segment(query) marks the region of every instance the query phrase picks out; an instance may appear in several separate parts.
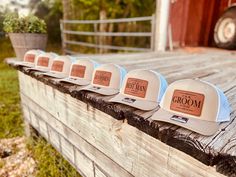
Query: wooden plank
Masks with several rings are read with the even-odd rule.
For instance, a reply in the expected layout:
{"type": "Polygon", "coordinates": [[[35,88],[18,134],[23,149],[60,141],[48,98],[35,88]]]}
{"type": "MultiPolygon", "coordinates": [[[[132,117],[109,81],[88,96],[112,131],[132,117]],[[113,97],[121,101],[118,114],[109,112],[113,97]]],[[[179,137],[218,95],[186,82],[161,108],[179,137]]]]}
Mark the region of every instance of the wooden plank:
{"type": "Polygon", "coordinates": [[[158,58],[172,57],[180,55],[182,56],[187,54],[180,51],[178,52],[158,52],[160,53],[152,52],[146,52],[134,53],[110,54],[80,54],[74,55],[79,58],[85,58],[83,57],[94,59],[98,61],[103,63],[107,62],[111,62],[111,58],[112,60],[112,62],[124,64],[125,63],[133,62],[136,61],[143,62],[143,60],[152,59],[158,60],[158,58]]]}
{"type": "MultiPolygon", "coordinates": [[[[22,96],[22,100],[24,105],[24,109],[29,109],[28,105],[33,106],[30,109],[32,113],[30,114],[35,115],[37,115],[38,119],[43,119],[43,120],[48,122],[49,123],[49,127],[54,127],[53,131],[58,131],[57,134],[59,134],[66,139],[76,147],[76,156],[75,160],[77,158],[78,152],[77,151],[83,152],[83,154],[100,166],[109,174],[112,176],[116,177],[121,176],[130,176],[128,177],[132,176],[109,158],[94,147],[90,145],[87,141],[83,139],[73,131],[59,121],[50,114],[49,114],[41,108],[37,107],[37,105],[28,98],[23,95],[22,96]]],[[[84,174],[88,174],[87,167],[82,167],[82,169],[81,170],[78,163],[78,160],[76,160],[76,165],[84,174]],[[86,169],[84,171],[83,168],[84,168],[86,169]]],[[[82,158],[83,160],[83,157],[79,156],[80,160],[82,158]]]]}
{"type": "Polygon", "coordinates": [[[31,115],[30,114],[31,120],[31,124],[37,129],[39,129],[39,125],[38,120],[37,118],[31,115]]]}
{"type": "Polygon", "coordinates": [[[172,173],[177,174],[180,176],[189,176],[191,173],[191,176],[199,177],[203,176],[212,177],[223,177],[224,175],[217,173],[215,169],[211,167],[207,166],[202,166],[200,162],[195,159],[193,159],[189,156],[184,155],[184,153],[180,151],[176,151],[176,150],[170,147],[169,156],[169,168],[174,172],[172,173]],[[191,166],[195,166],[199,168],[191,168],[191,166]],[[176,164],[182,164],[178,166],[176,164]],[[180,158],[181,157],[183,158],[180,158]],[[190,162],[192,163],[189,163],[190,162]]]}
{"type": "Polygon", "coordinates": [[[80,169],[80,171],[84,171],[83,172],[86,177],[94,177],[94,166],[93,161],[88,158],[76,148],[75,149],[75,164],[77,169],[80,169]]]}
{"type": "Polygon", "coordinates": [[[66,139],[61,136],[60,135],[61,149],[62,156],[63,154],[64,156],[71,164],[75,164],[75,157],[74,159],[75,155],[74,148],[72,144],[66,139]]]}
{"type": "MultiPolygon", "coordinates": [[[[173,168],[175,172],[177,168],[178,170],[178,174],[177,172],[173,173],[170,171],[164,174],[172,175],[175,174],[175,176],[181,176],[182,174],[186,174],[190,172],[185,169],[192,170],[192,175],[195,176],[205,176],[212,174],[213,169],[211,168],[213,167],[206,166],[196,160],[192,161],[194,160],[189,156],[186,156],[185,154],[178,151],[172,148],[172,149],[167,148],[168,152],[169,150],[168,160],[167,165],[168,163],[168,169],[169,169],[173,168]],[[177,163],[175,163],[177,159],[177,157],[179,162],[181,161],[183,166],[178,166],[175,168],[172,167],[174,166],[171,166],[177,163]],[[190,159],[188,160],[192,162],[190,163],[186,162],[185,159],[190,159]],[[183,161],[183,163],[180,159],[184,157],[185,158],[183,161]],[[194,161],[194,166],[193,164],[194,161]],[[173,152],[173,156],[172,154],[173,152]]],[[[123,128],[123,131],[128,132],[126,131],[131,132],[132,136],[133,135],[133,131],[137,132],[138,134],[142,136],[143,133],[132,127],[126,124],[125,123],[125,128],[123,128]]],[[[154,142],[152,147],[154,155],[157,149],[155,147],[158,142],[155,143],[154,142]]],[[[57,123],[55,125],[55,121],[50,123],[54,124],[55,128],[60,131],[58,128],[57,123]]],[[[213,174],[216,176],[220,176],[218,173],[214,172],[213,174]]],[[[67,135],[69,140],[71,140],[71,136],[67,135]]],[[[45,118],[45,119],[49,118],[49,123],[51,119],[50,117],[49,117],[45,118]]],[[[29,100],[25,100],[25,102],[29,103],[29,100]]],[[[153,165],[161,165],[157,163],[156,163],[153,165]]],[[[29,105],[33,105],[36,103],[32,103],[29,105]]],[[[22,98],[25,99],[24,95],[22,98]]],[[[110,166],[108,163],[107,166],[110,166]]],[[[32,106],[35,108],[37,107],[32,106]]],[[[146,137],[142,137],[145,138],[146,140],[146,137]]],[[[67,131],[66,131],[67,133],[69,132],[67,131]]],[[[142,141],[142,139],[139,140],[142,141]]],[[[145,147],[144,145],[143,149],[145,147]]],[[[131,147],[130,147],[131,149],[133,148],[131,147]]],[[[99,158],[100,160],[102,159],[100,158],[99,158]]],[[[135,137],[130,137],[133,138],[135,137]]],[[[82,146],[80,143],[79,144],[82,146]]],[[[146,159],[149,160],[151,159],[146,159]]],[[[142,170],[141,168],[140,171],[142,170]]]]}
{"type": "Polygon", "coordinates": [[[204,55],[200,58],[196,55],[185,55],[187,56],[183,56],[175,57],[165,58],[162,60],[156,60],[154,57],[153,61],[150,61],[144,62],[140,64],[140,62],[137,62],[134,66],[134,63],[130,63],[126,65],[124,65],[128,70],[137,69],[135,68],[146,69],[156,69],[160,72],[167,73],[165,74],[180,72],[185,70],[189,70],[193,68],[205,66],[209,65],[213,63],[217,63],[222,60],[219,58],[215,58],[211,60],[206,60],[208,56],[204,56],[204,55]],[[176,61],[172,59],[178,59],[182,61],[177,63],[176,62],[176,61]],[[171,71],[170,69],[171,67],[171,71]]]}
{"type": "MultiPolygon", "coordinates": [[[[199,176],[203,174],[206,174],[207,176],[206,169],[208,169],[208,171],[213,167],[209,167],[205,166],[199,162],[195,160],[196,166],[199,166],[199,169],[196,170],[196,174],[200,174],[199,176]],[[201,170],[200,172],[198,171],[201,170]]],[[[175,162],[176,165],[176,160],[177,160],[179,165],[179,161],[181,162],[180,156],[177,154],[176,159],[174,158],[173,160],[169,159],[168,158],[168,163],[169,165],[175,162]],[[177,158],[178,155],[178,157],[178,160],[177,158]]],[[[186,167],[188,169],[190,169],[194,167],[188,167],[185,163],[183,167],[180,168],[183,168],[183,171],[181,170],[180,169],[181,173],[185,173],[183,172],[186,171],[186,167]]],[[[126,124],[127,128],[126,126],[124,129],[125,130],[131,131],[130,130],[129,128],[132,127],[126,124]]],[[[180,167],[178,165],[177,169],[173,169],[173,171],[178,170],[179,170],[180,167]]],[[[188,156],[188,157],[185,158],[190,158],[190,161],[192,162],[193,160],[192,158],[188,156]]],[[[58,130],[58,129],[57,125],[52,122],[55,126],[56,129],[58,130]]],[[[177,151],[173,149],[172,149],[172,150],[171,153],[175,153],[173,152],[172,151],[177,151]]],[[[170,172],[167,173],[170,174],[173,176],[174,175],[170,172]]],[[[169,158],[173,156],[172,155],[168,155],[169,158]]],[[[185,155],[184,153],[180,155],[182,156],[181,157],[185,155]]],[[[29,100],[24,100],[27,102],[29,102],[29,100]]],[[[189,164],[187,165],[191,165],[192,163],[187,163],[189,164]]],[[[131,128],[132,131],[131,132],[135,129],[131,128]]],[[[168,166],[169,169],[172,166],[168,166]]],[[[175,176],[180,176],[179,174],[175,176]]],[[[23,99],[25,99],[24,96],[23,99]]],[[[155,151],[155,149],[152,150],[155,151]]],[[[214,174],[217,175],[217,174],[218,173],[214,174]]],[[[139,130],[134,130],[137,131],[139,130]]],[[[154,141],[153,143],[155,144],[154,141]]],[[[155,164],[158,165],[160,164],[155,164]]],[[[32,105],[31,103],[30,105],[32,105]]],[[[157,148],[156,150],[158,150],[157,148]]],[[[108,163],[107,165],[109,165],[108,163]]],[[[195,169],[191,169],[193,170],[195,169]]],[[[194,176],[196,176],[195,174],[194,176]]]]}
{"type": "MultiPolygon", "coordinates": [[[[92,93],[75,91],[76,87],[72,87],[69,85],[59,85],[48,78],[41,78],[31,73],[27,73],[23,70],[21,70],[30,76],[20,73],[20,87],[22,91],[27,90],[31,90],[28,93],[24,92],[27,97],[32,99],[36,102],[44,109],[49,111],[59,121],[60,121],[76,134],[84,140],[89,139],[89,144],[96,148],[99,152],[104,153],[109,146],[105,145],[108,141],[112,141],[107,132],[109,130],[113,130],[109,120],[113,118],[128,119],[128,123],[137,128],[168,145],[189,154],[195,158],[208,165],[215,166],[217,170],[224,174],[228,175],[234,171],[235,155],[236,150],[234,145],[235,129],[236,102],[235,61],[236,57],[233,54],[222,51],[203,51],[199,54],[191,53],[180,54],[177,64],[173,53],[160,55],[155,57],[155,54],[151,53],[136,55],[114,55],[118,61],[120,56],[124,62],[124,66],[130,67],[129,69],[139,68],[154,69],[164,74],[167,78],[169,83],[177,79],[190,78],[200,78],[215,84],[221,88],[227,96],[233,109],[231,117],[231,122],[221,124],[220,130],[215,135],[208,137],[202,136],[180,127],[164,123],[156,122],[152,122],[149,118],[153,113],[139,111],[123,105],[107,103],[107,97],[92,93]],[[95,121],[97,126],[94,131],[91,125],[84,125],[95,121]],[[46,105],[42,98],[47,98],[48,105],[46,105]],[[53,104],[59,105],[59,108],[54,108],[53,104]],[[101,137],[105,137],[108,139],[100,141],[101,137]],[[135,65],[135,57],[139,59],[135,65]],[[86,103],[78,103],[78,99],[86,103]],[[142,57],[147,59],[147,61],[141,60],[142,57]],[[98,109],[106,113],[100,113],[97,109],[98,109]],[[131,56],[130,62],[127,56],[131,56]],[[76,110],[79,106],[82,110],[76,110]],[[95,135],[90,133],[96,131],[95,135]],[[102,130],[98,130],[99,125],[102,130]],[[78,121],[78,115],[81,115],[78,121]],[[88,115],[88,119],[84,118],[88,115]],[[112,114],[112,117],[107,116],[112,114]],[[100,134],[100,138],[97,134],[100,134]],[[35,77],[35,79],[30,78],[35,77]]],[[[128,172],[131,168],[124,167],[131,162],[129,160],[127,164],[121,162],[124,157],[119,158],[117,164],[128,172]]],[[[103,61],[103,56],[98,56],[98,60],[102,62],[108,62],[112,55],[105,55],[103,61]]],[[[104,155],[113,160],[115,150],[110,150],[104,155]]],[[[124,124],[122,121],[116,126],[119,131],[113,135],[123,130],[124,124]]],[[[142,174],[136,169],[130,174],[149,175],[145,172],[142,174]]],[[[180,167],[182,176],[187,168],[180,167]]],[[[196,176],[200,170],[193,170],[196,176]]],[[[116,62],[123,65],[121,60],[116,62]]],[[[162,173],[168,174],[169,170],[162,173]]],[[[208,173],[213,174],[212,169],[208,173]]],[[[175,170],[170,172],[175,174],[175,170]]],[[[203,172],[202,176],[207,176],[203,172]]],[[[185,160],[181,163],[184,165],[185,160]]],[[[176,164],[172,164],[174,168],[176,164]]],[[[117,149],[116,144],[114,149],[117,149]]],[[[168,150],[167,154],[171,153],[168,150]]]]}
{"type": "MultiPolygon", "coordinates": [[[[120,156],[121,156],[129,162],[129,158],[135,160],[132,166],[134,166],[130,169],[134,174],[135,166],[141,162],[142,166],[138,165],[140,167],[136,171],[134,175],[141,176],[147,176],[155,174],[163,175],[164,174],[172,174],[172,172],[163,170],[163,166],[159,171],[155,165],[155,172],[149,169],[155,164],[163,163],[164,167],[168,164],[167,161],[162,161],[164,160],[162,156],[168,157],[169,147],[161,143],[156,140],[132,127],[125,123],[121,123],[117,124],[112,123],[114,131],[117,135],[116,136],[117,138],[113,137],[117,141],[111,140],[113,145],[116,149],[115,151],[113,150],[111,156],[118,161],[118,157],[114,153],[118,151],[120,156]],[[130,147],[132,143],[127,144],[124,142],[133,142],[134,140],[135,147],[130,147]],[[136,149],[139,150],[132,156],[133,152],[128,152],[132,149],[132,151],[136,149]],[[122,150],[124,147],[129,147],[126,152],[122,152],[126,149],[122,150]],[[158,159],[162,159],[159,163],[154,161],[158,159]],[[153,162],[145,162],[151,158],[153,162]],[[157,155],[154,154],[158,153],[155,151],[160,151],[161,153],[157,155]],[[143,154],[145,157],[142,158],[143,154]],[[143,164],[144,162],[148,164],[143,164]],[[149,170],[144,170],[147,168],[149,170]],[[137,153],[139,155],[135,155],[137,153]]],[[[93,136],[89,138],[87,134],[86,138],[90,143],[92,138],[97,140],[93,144],[96,148],[97,144],[109,144],[106,139],[106,143],[103,140],[108,138],[104,136],[102,130],[107,129],[105,125],[111,124],[110,121],[114,122],[111,118],[105,122],[100,120],[105,119],[106,115],[100,112],[82,104],[82,102],[80,106],[72,105],[76,102],[70,100],[71,106],[76,106],[78,111],[78,108],[82,108],[90,112],[93,110],[96,112],[93,115],[93,119],[88,118],[90,117],[86,117],[90,122],[93,120],[93,124],[97,127],[99,127],[100,134],[97,137],[95,127],[89,128],[90,132],[93,132],[93,136]],[[102,128],[100,128],[102,124],[102,128]]],[[[71,112],[67,114],[70,118],[70,125],[68,122],[64,125],[68,125],[72,130],[78,134],[83,131],[86,131],[80,128],[79,124],[83,124],[83,122],[75,123],[71,114],[78,114],[83,117],[83,112],[74,112],[75,110],[71,107],[67,109],[71,112]],[[72,127],[76,125],[76,129],[72,127]]],[[[113,148],[105,145],[105,148],[102,148],[102,151],[108,151],[108,148],[112,149],[113,148]]],[[[60,97],[55,90],[56,97],[60,97]]],[[[80,118],[77,117],[77,121],[80,121],[80,118]]],[[[118,163],[124,163],[124,159],[122,161],[118,163]]],[[[106,130],[110,133],[111,133],[111,130],[106,130]]],[[[55,103],[60,107],[59,103],[55,103]]],[[[61,117],[61,121],[63,122],[63,118],[61,117]]],[[[41,115],[43,113],[38,113],[41,115]]],[[[26,101],[29,103],[29,100],[26,101]]],[[[88,129],[88,126],[85,128],[88,129]]],[[[197,163],[201,164],[200,162],[197,163]]]]}
{"type": "MultiPolygon", "coordinates": [[[[49,139],[48,139],[51,144],[60,152],[61,152],[61,146],[59,134],[53,129],[53,128],[49,127],[48,128],[49,139]]],[[[34,128],[38,129],[35,127],[34,127],[34,128]]]]}
{"type": "MultiPolygon", "coordinates": [[[[61,148],[59,144],[55,143],[54,140],[55,135],[58,135],[54,129],[52,127],[50,130],[51,134],[54,130],[54,135],[52,136],[51,137],[51,141],[49,140],[49,136],[44,136],[44,133],[43,131],[42,133],[42,129],[36,129],[39,127],[33,127],[42,135],[43,135],[46,140],[50,142],[58,152],[62,153],[63,157],[69,161],[71,165],[75,167],[80,174],[81,176],[88,177],[93,177],[94,175],[94,171],[92,166],[92,169],[89,169],[89,173],[87,173],[88,171],[88,167],[89,159],[88,159],[85,157],[81,158],[82,156],[81,157],[82,153],[78,154],[80,152],[76,150],[75,153],[75,163],[72,163],[71,159],[71,156],[66,156],[68,155],[67,153],[63,153],[61,152],[61,148]],[[78,168],[78,159],[81,166],[78,168]],[[81,163],[82,164],[84,165],[82,167],[81,163]]],[[[33,112],[30,113],[32,114],[26,114],[28,115],[24,118],[31,121],[31,118],[27,116],[33,115],[35,116],[33,112]]],[[[44,122],[44,124],[48,127],[47,123],[42,120],[42,119],[37,118],[38,121],[40,122],[44,122]]],[[[29,112],[31,111],[27,108],[29,111],[29,112]]],[[[91,160],[90,162],[93,164],[91,160]]],[[[24,109],[24,104],[23,107],[24,109]]],[[[62,136],[61,138],[63,138],[62,136]]],[[[60,136],[59,138],[60,139],[60,136]]]]}
{"type": "Polygon", "coordinates": [[[43,121],[39,119],[37,119],[39,123],[39,129],[42,136],[46,139],[50,138],[48,136],[48,131],[47,124],[43,121]]]}
{"type": "MultiPolygon", "coordinates": [[[[74,100],[70,100],[71,102],[70,107],[68,104],[67,110],[61,107],[66,104],[59,102],[62,100],[59,100],[53,103],[57,105],[56,114],[51,111],[49,112],[53,115],[58,115],[57,112],[59,112],[57,119],[61,121],[86,140],[102,152],[106,152],[107,157],[112,157],[116,154],[115,158],[119,161],[121,166],[127,170],[133,168],[133,174],[139,176],[143,176],[138,173],[159,174],[161,173],[157,169],[161,167],[156,167],[152,170],[148,169],[150,164],[145,164],[145,167],[139,163],[142,159],[148,158],[152,153],[147,156],[143,154],[136,156],[138,149],[133,149],[130,153],[131,158],[128,160],[126,155],[129,155],[128,152],[122,153],[125,149],[121,148],[122,141],[119,139],[119,135],[116,135],[116,130],[114,130],[114,135],[112,135],[109,129],[119,129],[122,122],[114,120],[109,117],[105,117],[106,115],[101,112],[93,112],[93,108],[89,107],[85,104],[79,103],[74,100]],[[90,110],[91,114],[87,117],[82,110],[78,109],[79,107],[90,110]],[[137,163],[131,162],[137,160],[137,163]],[[114,153],[118,151],[120,154],[114,153]],[[131,166],[132,163],[134,163],[133,165],[134,167],[131,166]],[[93,121],[93,124],[89,123],[93,121]],[[141,172],[140,169],[144,169],[141,172]],[[80,115],[79,117],[76,115],[80,115]]],[[[156,155],[160,158],[155,159],[156,163],[165,162],[166,156],[167,154],[163,152],[156,155]]],[[[125,140],[128,144],[123,147],[129,147],[131,142],[130,141],[136,142],[138,140],[136,139],[130,140],[131,139],[125,140]]],[[[138,144],[147,146],[146,142],[142,141],[138,143],[138,144]]],[[[62,97],[59,92],[55,91],[57,95],[56,97],[58,98],[62,97]]],[[[47,104],[41,106],[47,109],[46,105],[51,103],[43,101],[47,104]]],[[[122,137],[122,139],[127,138],[129,137],[122,137]]]]}
{"type": "Polygon", "coordinates": [[[108,175],[107,175],[97,166],[95,166],[95,177],[108,177],[108,175]]]}

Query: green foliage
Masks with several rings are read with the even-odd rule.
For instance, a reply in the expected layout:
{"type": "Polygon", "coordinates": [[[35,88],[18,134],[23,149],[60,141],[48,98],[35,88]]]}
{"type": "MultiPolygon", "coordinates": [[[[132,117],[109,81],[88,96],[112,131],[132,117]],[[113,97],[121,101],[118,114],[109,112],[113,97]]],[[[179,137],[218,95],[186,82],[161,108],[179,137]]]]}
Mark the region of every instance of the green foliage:
{"type": "Polygon", "coordinates": [[[101,10],[105,10],[107,15],[107,18],[125,18],[134,17],[147,16],[151,16],[155,11],[155,4],[156,0],[112,0],[114,1],[108,0],[71,0],[72,8],[73,9],[71,19],[79,19],[83,20],[88,19],[86,20],[93,19],[99,19],[99,13],[101,10]]]}
{"type": "Polygon", "coordinates": [[[3,61],[6,57],[10,57],[14,56],[14,53],[10,43],[10,41],[3,39],[0,42],[0,46],[1,50],[0,55],[0,105],[0,138],[9,138],[18,136],[22,136],[24,131],[23,128],[23,122],[21,116],[20,106],[19,101],[20,101],[19,94],[18,95],[19,88],[17,80],[17,72],[6,65],[3,61]]]}
{"type": "Polygon", "coordinates": [[[60,19],[62,19],[62,5],[61,0],[43,0],[45,1],[30,0],[30,7],[36,16],[42,19],[46,22],[48,35],[48,38],[50,42],[60,42],[61,38],[60,29],[60,19]]]}
{"type": "Polygon", "coordinates": [[[4,161],[0,159],[0,169],[5,165],[4,161]]]}
{"type": "Polygon", "coordinates": [[[3,31],[3,23],[2,23],[4,19],[4,15],[1,11],[0,14],[0,33],[4,32],[3,31]]]}
{"type": "MultiPolygon", "coordinates": [[[[23,123],[21,114],[19,93],[19,89],[17,75],[17,71],[11,68],[5,64],[3,60],[7,57],[13,57],[14,53],[9,40],[4,39],[0,39],[0,46],[1,50],[0,55],[0,114],[0,138],[10,138],[18,136],[23,136],[24,132],[23,123]]],[[[37,163],[37,176],[40,177],[77,177],[81,177],[72,166],[50,145],[42,138],[37,137],[33,136],[33,137],[29,139],[28,146],[33,156],[37,163]]],[[[59,44],[48,44],[48,50],[59,53],[61,49],[59,44]]],[[[0,169],[4,164],[0,160],[0,169]]]]}
{"type": "Polygon", "coordinates": [[[19,17],[17,14],[13,13],[10,13],[6,15],[4,20],[3,23],[4,28],[5,32],[10,33],[46,33],[46,25],[45,21],[40,19],[37,17],[33,15],[31,15],[23,17],[19,17]]]}
{"type": "Polygon", "coordinates": [[[28,144],[27,143],[28,147],[32,153],[32,154],[35,160],[36,158],[37,168],[37,172],[36,176],[39,177],[46,177],[44,176],[51,177],[80,177],[80,176],[76,171],[59,153],[48,143],[41,137],[36,136],[32,133],[33,136],[29,139],[28,144]]]}
{"type": "MultiPolygon", "coordinates": [[[[14,52],[11,44],[9,40],[5,39],[0,39],[0,46],[1,50],[0,55],[0,138],[10,138],[18,136],[22,136],[24,133],[23,123],[22,118],[20,106],[19,87],[18,83],[17,72],[16,70],[11,68],[6,64],[4,63],[4,59],[8,57],[12,57],[14,56],[14,52]]],[[[59,53],[61,52],[61,48],[60,44],[49,44],[48,46],[48,50],[51,51],[59,53]]]]}

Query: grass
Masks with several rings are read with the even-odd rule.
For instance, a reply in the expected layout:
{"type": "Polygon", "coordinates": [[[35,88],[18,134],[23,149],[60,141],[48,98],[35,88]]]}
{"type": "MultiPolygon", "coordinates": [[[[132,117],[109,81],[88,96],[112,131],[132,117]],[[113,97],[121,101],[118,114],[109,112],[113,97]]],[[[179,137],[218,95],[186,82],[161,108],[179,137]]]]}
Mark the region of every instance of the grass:
{"type": "MultiPolygon", "coordinates": [[[[19,89],[17,75],[17,71],[9,67],[8,65],[3,62],[5,58],[14,56],[14,52],[8,39],[0,39],[0,50],[1,48],[0,57],[0,139],[5,138],[11,138],[24,135],[23,121],[21,113],[20,104],[19,89]]],[[[49,144],[42,137],[32,136],[28,141],[27,146],[36,161],[37,165],[37,177],[56,177],[78,177],[80,176],[72,166],[49,144]]],[[[57,53],[61,53],[60,44],[50,44],[47,50],[52,51],[57,53]]],[[[5,164],[0,163],[0,168],[5,164]]]]}
{"type": "Polygon", "coordinates": [[[27,146],[30,151],[31,151],[34,158],[35,159],[37,159],[37,177],[46,177],[44,176],[51,177],[80,177],[79,173],[55,150],[50,144],[46,142],[46,140],[41,137],[39,137],[35,134],[32,131],[32,136],[28,140],[27,146]]]}
{"type": "Polygon", "coordinates": [[[10,57],[14,56],[14,53],[10,43],[8,40],[3,40],[3,38],[0,42],[0,46],[1,50],[0,55],[0,123],[0,138],[10,138],[18,136],[22,136],[24,133],[23,126],[23,122],[21,117],[19,91],[18,93],[19,88],[17,78],[17,72],[6,65],[3,61],[6,57],[10,57]]]}
{"type": "MultiPolygon", "coordinates": [[[[10,138],[18,136],[22,136],[24,134],[23,123],[21,116],[20,105],[19,89],[17,77],[17,71],[11,68],[3,62],[5,58],[14,56],[14,52],[10,42],[8,39],[1,39],[0,42],[0,50],[1,48],[0,57],[0,123],[0,138],[10,138]]],[[[48,50],[51,51],[58,53],[61,53],[61,50],[58,44],[51,44],[48,46],[48,50]]]]}

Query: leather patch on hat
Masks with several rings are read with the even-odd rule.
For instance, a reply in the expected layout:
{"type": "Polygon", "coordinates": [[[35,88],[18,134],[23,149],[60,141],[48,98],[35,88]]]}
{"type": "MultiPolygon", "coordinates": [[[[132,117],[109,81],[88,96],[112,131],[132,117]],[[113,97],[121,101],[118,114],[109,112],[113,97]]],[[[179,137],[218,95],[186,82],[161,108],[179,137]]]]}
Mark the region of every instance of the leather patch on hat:
{"type": "Polygon", "coordinates": [[[26,62],[34,63],[35,57],[35,55],[33,54],[26,54],[25,59],[26,62]]]}
{"type": "Polygon", "coordinates": [[[93,80],[93,84],[95,84],[105,86],[109,86],[110,84],[110,82],[112,74],[111,72],[97,70],[95,73],[95,75],[93,80]]]}
{"type": "Polygon", "coordinates": [[[54,71],[61,72],[63,71],[63,67],[64,63],[63,61],[54,61],[52,65],[52,69],[50,70],[54,71]]]}
{"type": "Polygon", "coordinates": [[[39,66],[48,67],[49,63],[49,58],[47,57],[39,57],[38,59],[37,66],[39,66]]]}
{"type": "Polygon", "coordinates": [[[70,75],[74,77],[77,77],[84,78],[86,67],[87,66],[77,65],[75,64],[72,66],[71,73],[70,75]]]}
{"type": "Polygon", "coordinates": [[[196,116],[200,116],[202,111],[205,96],[203,94],[187,91],[179,90],[175,90],[172,97],[170,108],[172,110],[188,114],[196,116]]]}
{"type": "Polygon", "coordinates": [[[128,78],[126,84],[124,92],[126,94],[138,97],[143,98],[146,96],[146,93],[148,85],[148,81],[135,78],[128,78]]]}

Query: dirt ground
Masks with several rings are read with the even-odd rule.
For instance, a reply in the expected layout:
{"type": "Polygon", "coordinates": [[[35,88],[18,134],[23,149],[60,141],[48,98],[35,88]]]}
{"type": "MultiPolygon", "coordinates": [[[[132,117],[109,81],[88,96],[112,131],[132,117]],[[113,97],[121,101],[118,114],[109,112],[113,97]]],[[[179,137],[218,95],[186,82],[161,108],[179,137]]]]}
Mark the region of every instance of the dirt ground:
{"type": "Polygon", "coordinates": [[[0,139],[0,176],[3,177],[34,177],[36,172],[36,164],[29,151],[26,146],[26,138],[24,137],[15,137],[17,138],[5,139],[0,139]]]}

